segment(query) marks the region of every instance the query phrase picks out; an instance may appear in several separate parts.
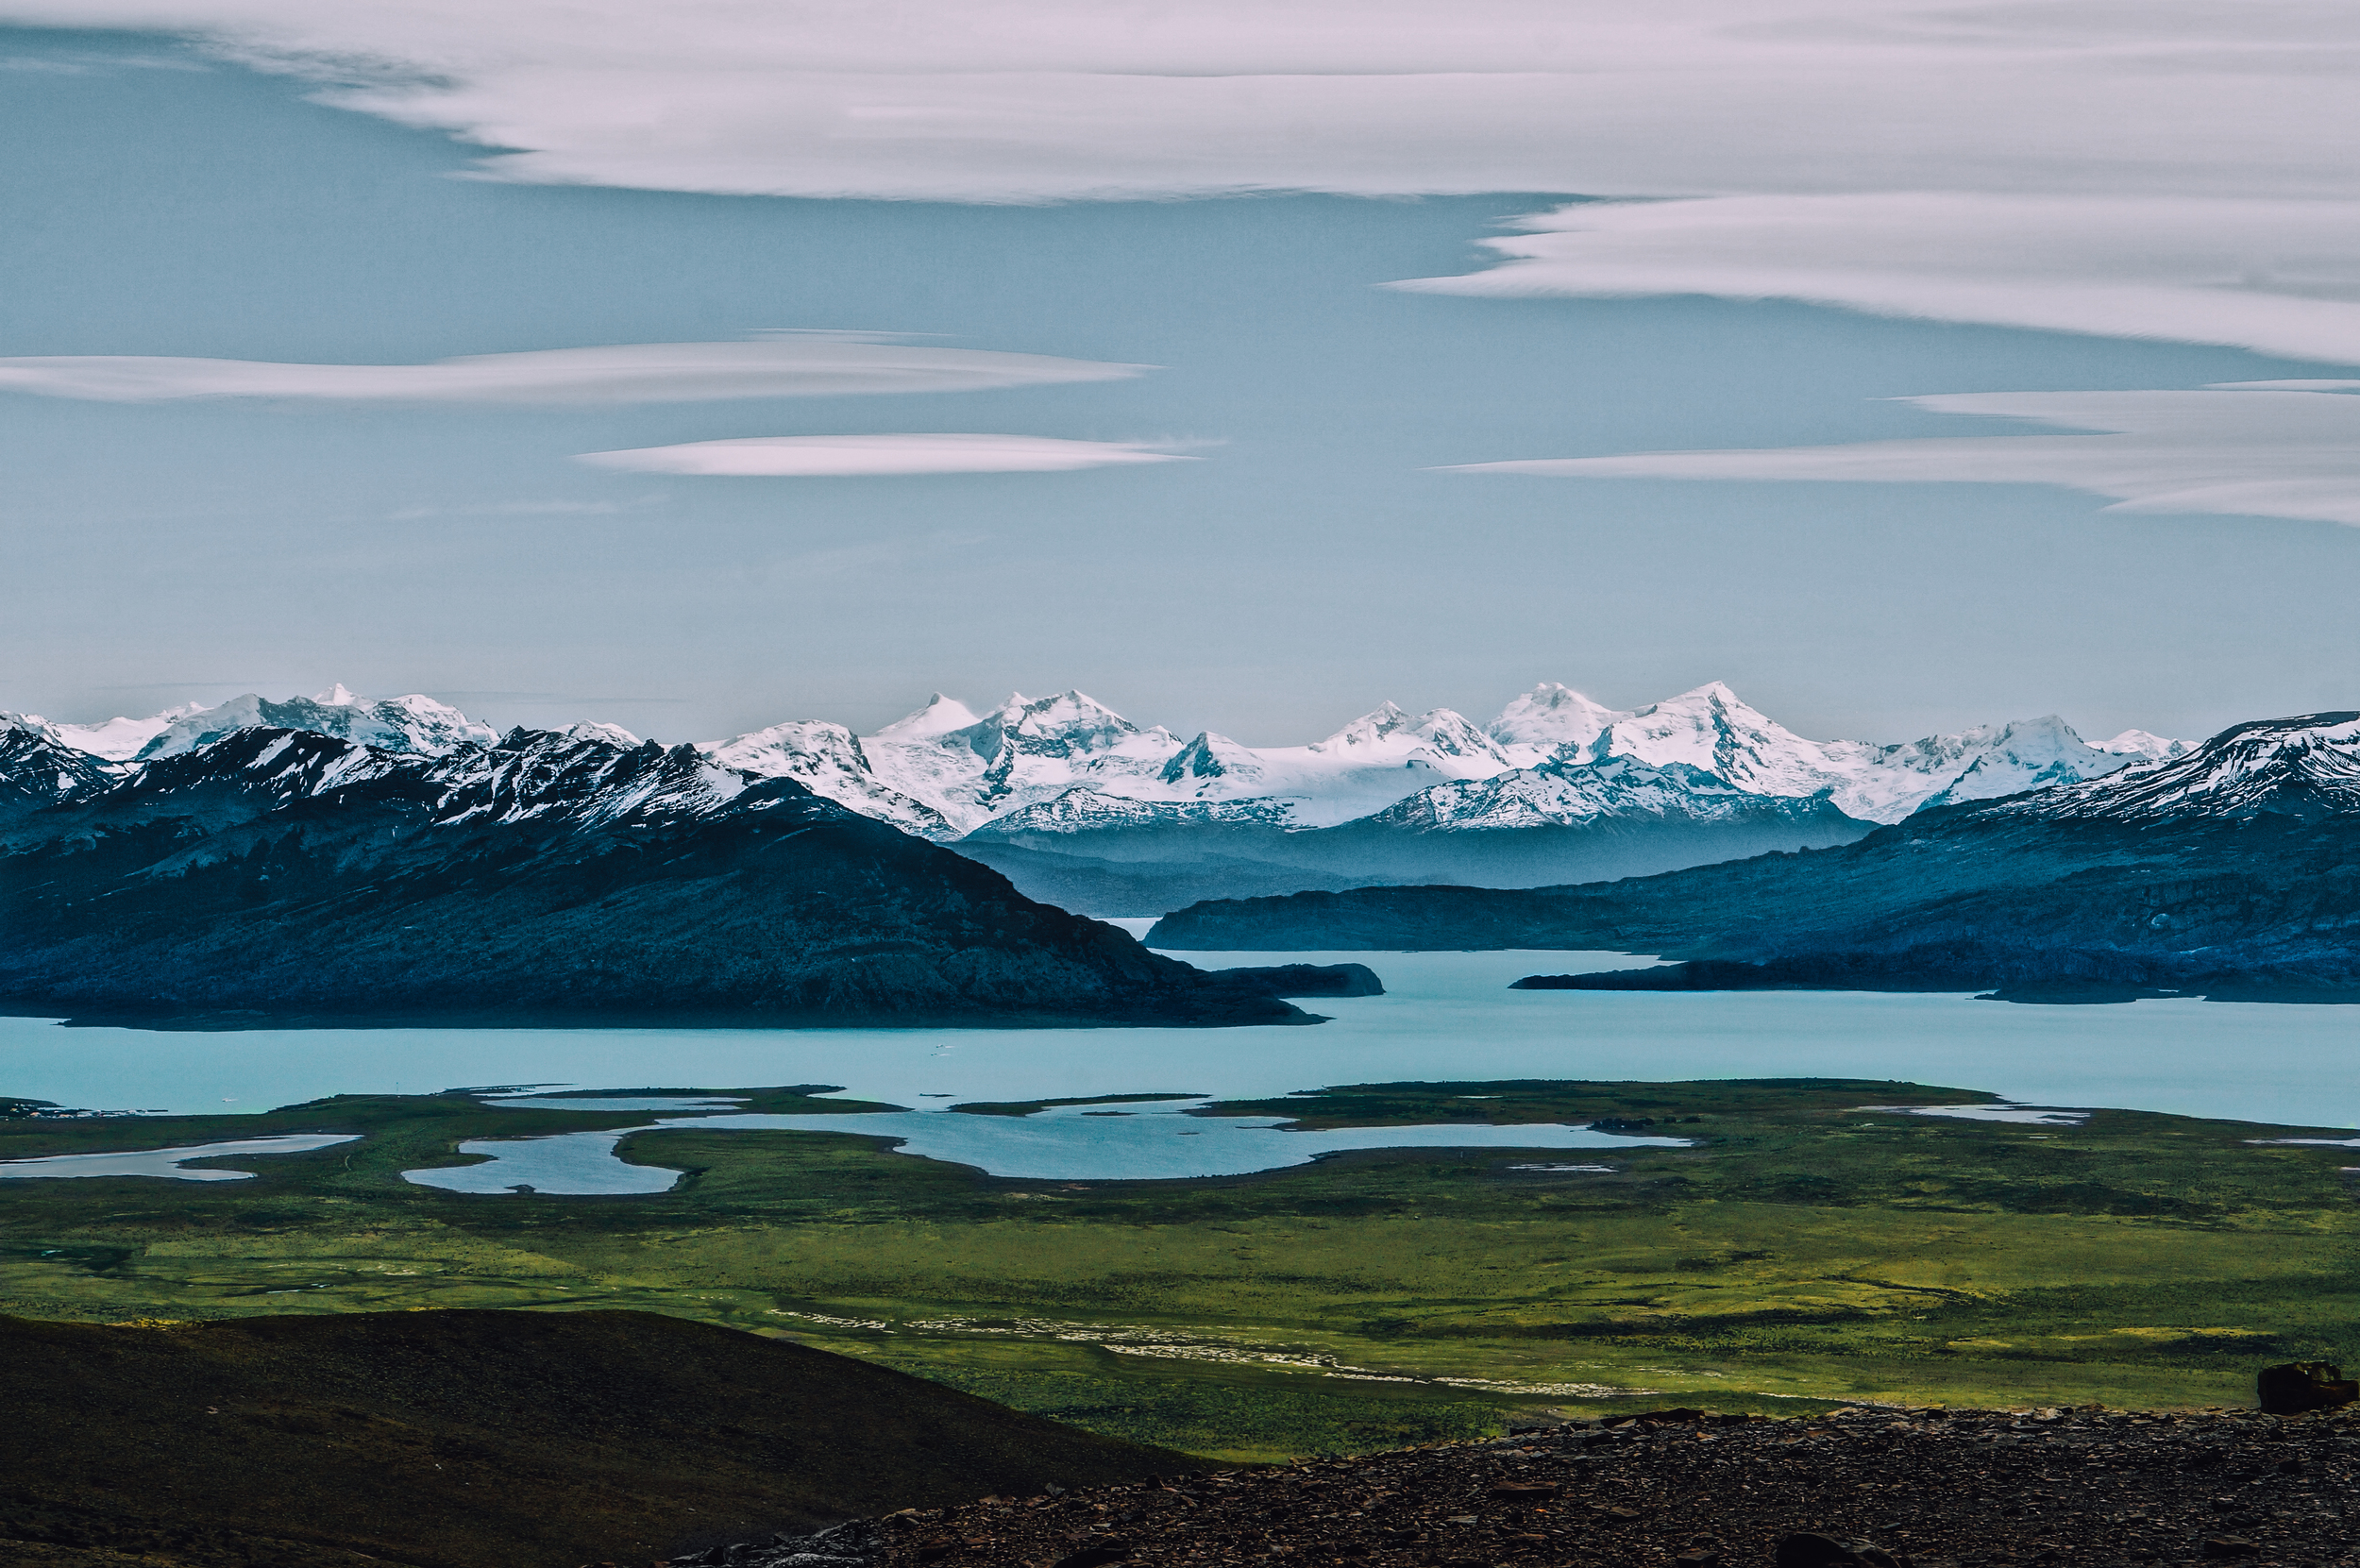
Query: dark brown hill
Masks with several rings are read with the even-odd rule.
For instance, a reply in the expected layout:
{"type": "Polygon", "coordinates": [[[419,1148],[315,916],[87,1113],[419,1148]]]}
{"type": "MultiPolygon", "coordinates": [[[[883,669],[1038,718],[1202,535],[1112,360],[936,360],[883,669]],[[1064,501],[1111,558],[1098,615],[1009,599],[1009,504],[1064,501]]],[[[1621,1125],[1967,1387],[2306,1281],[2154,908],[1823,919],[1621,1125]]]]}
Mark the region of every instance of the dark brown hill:
{"type": "Polygon", "coordinates": [[[864,1362],[728,1329],[637,1312],[442,1311],[268,1317],[150,1328],[0,1320],[0,1562],[59,1568],[563,1568],[611,1560],[632,1568],[710,1543],[1013,1490],[1101,1484],[1190,1467],[1183,1457],[1080,1432],[864,1362]]]}

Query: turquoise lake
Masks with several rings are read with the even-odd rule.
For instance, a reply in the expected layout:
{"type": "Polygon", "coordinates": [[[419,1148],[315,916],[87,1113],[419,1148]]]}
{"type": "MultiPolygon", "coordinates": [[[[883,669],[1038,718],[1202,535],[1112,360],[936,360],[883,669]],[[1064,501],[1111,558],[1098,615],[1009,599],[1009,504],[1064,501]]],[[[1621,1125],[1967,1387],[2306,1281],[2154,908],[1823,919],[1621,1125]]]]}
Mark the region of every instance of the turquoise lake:
{"type": "Polygon", "coordinates": [[[1217,1030],[871,1031],[417,1029],[175,1032],[65,1027],[42,1020],[0,1019],[0,1092],[86,1107],[249,1112],[341,1092],[420,1092],[458,1087],[712,1087],[824,1083],[924,1112],[962,1101],[1158,1092],[1252,1098],[1351,1082],[1505,1078],[1664,1079],[1809,1075],[1901,1079],[1992,1091],[2031,1104],[2135,1108],[2307,1126],[2360,1126],[2360,1008],[2168,1001],[2090,1006],[2026,1006],[1948,995],[1795,992],[1665,995],[1508,991],[1517,976],[1646,963],[1622,954],[1496,951],[1468,953],[1187,953],[1201,965],[1365,961],[1385,979],[1388,996],[1306,1003],[1334,1020],[1318,1026],[1217,1030]]]}

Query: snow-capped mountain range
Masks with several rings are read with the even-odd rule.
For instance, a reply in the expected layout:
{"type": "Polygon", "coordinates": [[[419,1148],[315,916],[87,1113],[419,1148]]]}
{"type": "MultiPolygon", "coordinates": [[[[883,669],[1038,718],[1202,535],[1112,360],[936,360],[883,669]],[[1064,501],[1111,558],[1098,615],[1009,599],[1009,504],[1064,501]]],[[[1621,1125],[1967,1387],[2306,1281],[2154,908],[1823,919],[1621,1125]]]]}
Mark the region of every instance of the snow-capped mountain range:
{"type": "Polygon", "coordinates": [[[40,1016],[315,1024],[330,1020],[496,1020],[530,1024],[929,1025],[1315,1022],[1259,983],[1212,975],[1146,952],[1123,933],[1027,899],[975,860],[902,834],[780,779],[723,767],[696,747],[641,742],[610,726],[580,725],[406,750],[301,729],[253,725],[142,763],[109,763],[64,747],[44,728],[13,723],[0,737],[0,998],[40,1016]]]}
{"type": "Polygon", "coordinates": [[[273,701],[249,693],[211,708],[196,703],[177,707],[142,720],[119,717],[95,724],[52,724],[36,716],[0,712],[0,728],[32,729],[73,750],[111,762],[143,761],[188,752],[239,730],[252,728],[290,729],[335,736],[395,752],[437,755],[466,746],[489,746],[499,739],[498,732],[450,706],[417,694],[378,700],[359,698],[339,683],[318,696],[273,701]]]}
{"type": "MultiPolygon", "coordinates": [[[[1778,725],[1717,681],[1633,712],[1610,709],[1563,685],[1545,682],[1515,699],[1487,726],[1445,708],[1411,715],[1390,702],[1307,745],[1254,748],[1208,731],[1185,739],[1161,726],[1143,728],[1076,690],[1034,700],[1019,694],[983,715],[940,693],[910,716],[864,737],[828,720],[796,720],[697,747],[721,771],[792,780],[851,809],[936,841],[956,841],[987,825],[1043,835],[1186,822],[1254,823],[1302,832],[1375,818],[1427,833],[1576,825],[1623,818],[1711,820],[1744,798],[1822,799],[1861,822],[1894,822],[1918,809],[2099,779],[2132,765],[2178,758],[2190,747],[2134,730],[2092,745],[2054,716],[1892,744],[1811,740],[1778,725]]],[[[68,750],[121,766],[181,754],[244,728],[294,729],[335,736],[395,753],[438,756],[496,743],[496,732],[454,708],[420,695],[369,700],[338,686],[314,698],[272,701],[256,696],[92,725],[50,724],[35,716],[0,715],[0,727],[35,733],[68,750]]],[[[628,747],[638,738],[611,725],[576,727],[628,747]]]]}
{"type": "Polygon", "coordinates": [[[1222,818],[1318,830],[1388,812],[1441,831],[1539,824],[1576,825],[1622,813],[1683,815],[1667,796],[1681,795],[1709,816],[1715,792],[1795,799],[1821,797],[1863,822],[1893,822],[1924,805],[1991,798],[2102,776],[2127,766],[2183,754],[2188,746],[2134,730],[2092,746],[2054,716],[1891,745],[1808,739],[1779,726],[1716,682],[1632,713],[1609,709],[1559,683],[1541,683],[1483,727],[1446,708],[1412,715],[1389,702],[1321,740],[1294,747],[1253,748],[1208,731],[1185,740],[1163,727],[1141,728],[1078,691],[1037,700],[1017,695],[982,717],[940,693],[915,714],[865,738],[829,724],[784,725],[706,748],[730,766],[793,773],[822,794],[932,836],[960,836],[1020,813],[1032,832],[1077,831],[1139,822],[1143,805],[1155,821],[1204,820],[1203,806],[1223,803],[1222,818]],[[1663,774],[1601,767],[1614,761],[1681,772],[1663,774]]]}
{"type": "Polygon", "coordinates": [[[2045,820],[2099,820],[2137,824],[2197,817],[2240,820],[2273,815],[2309,821],[2360,813],[2360,712],[2337,712],[2250,722],[2234,726],[2164,766],[2054,790],[1992,809],[1995,815],[2035,817],[2045,820]]]}

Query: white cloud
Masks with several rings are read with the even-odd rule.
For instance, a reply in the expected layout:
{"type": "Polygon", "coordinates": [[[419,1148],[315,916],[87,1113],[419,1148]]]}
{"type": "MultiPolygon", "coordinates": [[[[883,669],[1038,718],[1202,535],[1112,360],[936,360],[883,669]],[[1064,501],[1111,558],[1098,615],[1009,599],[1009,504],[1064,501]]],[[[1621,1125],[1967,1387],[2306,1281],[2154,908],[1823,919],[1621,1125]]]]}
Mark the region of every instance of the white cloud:
{"type": "Polygon", "coordinates": [[[1142,445],[992,434],[957,433],[766,437],[711,441],[581,455],[581,463],[634,472],[733,477],[823,477],[1071,471],[1096,467],[1194,461],[1142,445]]]}
{"type": "Polygon", "coordinates": [[[2106,433],[1903,440],[1813,447],[1667,452],[1470,464],[1448,471],[1598,478],[1907,482],[1939,481],[2054,484],[2119,498],[2111,513],[2234,513],[2360,525],[2360,396],[2335,392],[2270,389],[2266,383],[2184,391],[2012,393],[1932,396],[1904,399],[1934,412],[2026,420],[2106,433]]]}
{"type": "Polygon", "coordinates": [[[1137,376],[1151,367],[1024,354],[869,342],[829,332],[744,342],[635,345],[471,356],[421,364],[372,365],[278,363],[231,360],[111,356],[0,358],[0,390],[91,400],[139,402],[190,398],[247,397],[330,401],[401,401],[517,404],[609,404],[908,392],[947,392],[1116,379],[1137,376]]]}
{"type": "Polygon", "coordinates": [[[2347,0],[2251,0],[2234,6],[2083,0],[909,0],[888,6],[836,0],[506,0],[497,6],[422,0],[0,0],[0,16],[35,24],[154,28],[202,36],[226,54],[315,79],[334,102],[495,148],[486,169],[511,179],[758,194],[1016,200],[1284,188],[1374,193],[1543,191],[1610,194],[1945,189],[2255,194],[2340,195],[2353,185],[2346,126],[2358,38],[2347,0]]]}
{"type": "Polygon", "coordinates": [[[1933,194],[1764,195],[1649,202],[1576,204],[1517,223],[1524,232],[1483,242],[1508,260],[1470,277],[1419,279],[1396,286],[1416,290],[1483,295],[1709,295],[1801,300],[1896,316],[2234,346],[2301,359],[2360,363],[2360,205],[2346,201],[1933,194]]]}
{"type": "Polygon", "coordinates": [[[0,0],[0,19],[183,32],[229,57],[312,80],[324,100],[484,146],[481,174],[506,180],[798,196],[1020,201],[1304,190],[1375,194],[1513,191],[1695,199],[1667,211],[1581,209],[1505,242],[1508,265],[1447,286],[1470,293],[1700,293],[1792,298],[1940,319],[2235,344],[2301,356],[2360,358],[2350,106],[2360,93],[2360,33],[2349,0],[908,0],[868,6],[846,0],[0,0]]]}

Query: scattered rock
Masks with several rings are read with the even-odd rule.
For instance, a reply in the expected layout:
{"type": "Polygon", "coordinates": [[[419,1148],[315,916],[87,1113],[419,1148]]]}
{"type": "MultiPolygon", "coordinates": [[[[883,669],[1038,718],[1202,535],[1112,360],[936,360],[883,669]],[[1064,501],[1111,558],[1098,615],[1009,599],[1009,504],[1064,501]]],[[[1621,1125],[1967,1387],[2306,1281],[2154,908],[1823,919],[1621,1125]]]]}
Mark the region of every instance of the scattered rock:
{"type": "Polygon", "coordinates": [[[1129,1542],[1109,1540],[1091,1543],[1056,1560],[1054,1568],[1100,1568],[1104,1565],[1124,1560],[1133,1556],[1135,1548],[1129,1542]]]}
{"type": "MultiPolygon", "coordinates": [[[[858,1519],[807,1535],[778,1535],[766,1543],[741,1543],[673,1560],[676,1568],[868,1568],[886,1556],[888,1537],[877,1522],[858,1519]]],[[[949,1550],[928,1554],[931,1543],[907,1553],[913,1560],[929,1561],[949,1554],[949,1550]]]]}
{"type": "Polygon", "coordinates": [[[1490,1489],[1488,1496],[1494,1500],[1537,1503],[1554,1499],[1560,1495],[1561,1488],[1554,1484],[1542,1482],[1504,1482],[1490,1489]]]}
{"type": "Polygon", "coordinates": [[[1877,1568],[1898,1568],[1893,1556],[1869,1543],[1841,1540],[1811,1532],[1792,1532],[1778,1539],[1774,1554],[1775,1568],[1846,1568],[1864,1564],[1877,1568]]]}
{"type": "Polygon", "coordinates": [[[2264,1368],[2257,1375],[2257,1391],[2262,1410],[2272,1413],[2288,1414],[2344,1406],[2360,1399],[2360,1382],[2345,1379],[2339,1366],[2324,1362],[2293,1362],[2264,1368]]]}
{"type": "Polygon", "coordinates": [[[2216,1536],[2204,1539],[2201,1545],[2201,1556],[2207,1559],[2234,1559],[2259,1556],[2261,1547],[2255,1542],[2239,1538],[2216,1536]]]}

